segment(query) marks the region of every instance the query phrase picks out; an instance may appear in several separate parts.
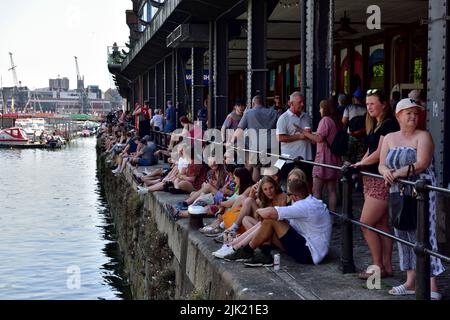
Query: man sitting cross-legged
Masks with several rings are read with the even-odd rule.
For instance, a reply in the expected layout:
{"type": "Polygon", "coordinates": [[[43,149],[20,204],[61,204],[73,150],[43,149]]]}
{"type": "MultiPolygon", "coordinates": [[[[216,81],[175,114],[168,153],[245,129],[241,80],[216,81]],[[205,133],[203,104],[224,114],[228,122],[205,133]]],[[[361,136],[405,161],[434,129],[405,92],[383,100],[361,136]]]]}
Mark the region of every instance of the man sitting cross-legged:
{"type": "Polygon", "coordinates": [[[292,205],[285,207],[273,207],[263,208],[256,210],[256,214],[263,219],[260,227],[249,244],[239,249],[241,256],[247,258],[245,265],[252,267],[261,266],[269,266],[273,265],[273,259],[270,253],[272,244],[278,247],[294,258],[297,262],[307,264],[317,264],[321,262],[328,252],[331,236],[332,226],[329,212],[326,206],[322,201],[315,198],[309,194],[307,183],[297,180],[289,182],[288,189],[288,194],[292,200],[292,205]],[[261,253],[254,254],[254,250],[260,246],[261,253]]]}

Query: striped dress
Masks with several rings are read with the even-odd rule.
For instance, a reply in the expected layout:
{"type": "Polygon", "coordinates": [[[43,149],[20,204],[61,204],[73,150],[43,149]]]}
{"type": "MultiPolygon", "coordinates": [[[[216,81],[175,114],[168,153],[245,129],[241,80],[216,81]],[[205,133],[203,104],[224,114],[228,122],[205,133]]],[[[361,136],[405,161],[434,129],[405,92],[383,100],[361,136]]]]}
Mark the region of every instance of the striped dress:
{"type": "MultiPolygon", "coordinates": [[[[386,157],[385,164],[388,168],[397,170],[401,168],[416,163],[417,149],[410,147],[395,147],[390,149],[386,157]]],[[[431,249],[435,251],[438,250],[436,238],[436,191],[429,191],[429,238],[431,249]]],[[[416,257],[413,248],[404,245],[397,241],[400,258],[400,267],[402,271],[413,270],[416,268],[416,257]]],[[[429,167],[423,172],[418,175],[415,179],[419,178],[430,180],[432,185],[437,185],[434,167],[434,158],[429,167]]],[[[440,274],[445,270],[440,260],[431,256],[430,259],[431,265],[430,269],[432,278],[440,274]]],[[[416,235],[415,231],[402,231],[394,228],[395,235],[410,242],[415,243],[416,241],[416,235]]],[[[393,184],[390,189],[390,193],[399,192],[399,188],[398,184],[393,184]]]]}

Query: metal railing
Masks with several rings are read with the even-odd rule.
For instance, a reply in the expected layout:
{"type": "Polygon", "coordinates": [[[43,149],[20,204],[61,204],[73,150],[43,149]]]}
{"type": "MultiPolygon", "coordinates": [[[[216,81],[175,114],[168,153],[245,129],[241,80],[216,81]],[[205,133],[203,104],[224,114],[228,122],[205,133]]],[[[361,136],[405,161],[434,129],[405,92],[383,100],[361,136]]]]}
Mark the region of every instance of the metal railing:
{"type": "MultiPolygon", "coordinates": [[[[353,191],[352,174],[357,173],[362,175],[384,180],[384,178],[380,175],[358,170],[346,165],[341,167],[333,165],[319,163],[305,160],[300,157],[296,158],[292,158],[277,154],[237,147],[232,145],[226,145],[225,143],[184,136],[183,138],[204,142],[207,144],[216,144],[239,151],[250,152],[266,156],[272,156],[282,160],[293,161],[296,165],[305,164],[341,171],[343,177],[341,181],[343,185],[342,192],[343,201],[342,204],[342,213],[330,212],[333,215],[341,219],[343,229],[341,236],[341,266],[343,273],[355,273],[356,269],[354,264],[353,253],[353,225],[364,228],[413,248],[416,255],[416,282],[415,291],[417,300],[430,300],[430,256],[440,259],[450,263],[450,257],[443,255],[438,252],[431,250],[429,240],[429,191],[434,191],[450,195],[450,190],[430,185],[429,181],[424,179],[420,179],[414,182],[402,179],[395,179],[397,181],[414,187],[417,193],[417,214],[416,243],[410,242],[391,234],[355,220],[353,216],[353,191]]],[[[155,135],[155,141],[158,146],[162,148],[167,148],[168,139],[172,133],[166,133],[159,131],[152,131],[155,135]]]]}

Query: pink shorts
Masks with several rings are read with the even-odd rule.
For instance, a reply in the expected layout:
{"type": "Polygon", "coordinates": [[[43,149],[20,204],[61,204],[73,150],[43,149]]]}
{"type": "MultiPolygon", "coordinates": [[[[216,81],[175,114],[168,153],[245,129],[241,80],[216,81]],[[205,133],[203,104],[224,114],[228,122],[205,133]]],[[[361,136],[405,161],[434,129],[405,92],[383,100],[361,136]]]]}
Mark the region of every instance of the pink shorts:
{"type": "Polygon", "coordinates": [[[385,185],[385,181],[382,179],[375,178],[373,177],[363,176],[364,194],[373,198],[380,200],[386,200],[388,199],[389,191],[389,187],[385,185]]]}

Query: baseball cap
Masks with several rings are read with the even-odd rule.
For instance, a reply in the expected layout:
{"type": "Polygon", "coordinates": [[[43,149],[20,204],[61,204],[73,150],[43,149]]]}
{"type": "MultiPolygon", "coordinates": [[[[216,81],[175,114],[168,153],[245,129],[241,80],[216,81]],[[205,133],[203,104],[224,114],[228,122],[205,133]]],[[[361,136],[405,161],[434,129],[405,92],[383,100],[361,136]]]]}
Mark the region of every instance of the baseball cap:
{"type": "Polygon", "coordinates": [[[412,90],[408,95],[408,98],[415,100],[418,100],[420,97],[420,91],[416,89],[412,90]]]}
{"type": "Polygon", "coordinates": [[[401,100],[397,103],[395,113],[397,114],[401,111],[408,108],[417,107],[423,110],[424,110],[424,107],[418,104],[414,99],[406,98],[401,100]]]}
{"type": "Polygon", "coordinates": [[[357,89],[353,94],[352,96],[355,97],[362,98],[363,96],[363,94],[361,90],[357,89]]]}
{"type": "Polygon", "coordinates": [[[148,135],[144,136],[141,140],[141,143],[145,144],[146,143],[150,140],[150,136],[148,135]]]}

